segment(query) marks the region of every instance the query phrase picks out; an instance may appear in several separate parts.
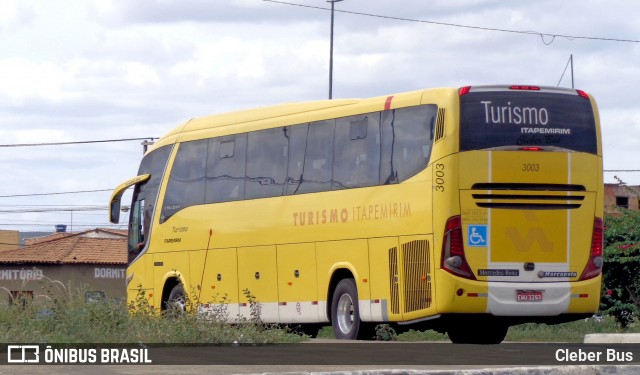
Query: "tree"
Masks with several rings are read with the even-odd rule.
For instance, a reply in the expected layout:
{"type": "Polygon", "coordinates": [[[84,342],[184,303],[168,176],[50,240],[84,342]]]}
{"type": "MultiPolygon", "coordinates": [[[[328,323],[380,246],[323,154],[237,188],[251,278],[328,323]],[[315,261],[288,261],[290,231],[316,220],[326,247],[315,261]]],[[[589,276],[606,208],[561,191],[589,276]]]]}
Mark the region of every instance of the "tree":
{"type": "Polygon", "coordinates": [[[601,300],[601,312],[613,316],[624,329],[635,320],[640,310],[640,212],[623,209],[619,215],[606,215],[605,220],[605,240],[603,258],[604,262],[603,271],[603,288],[601,300]]]}

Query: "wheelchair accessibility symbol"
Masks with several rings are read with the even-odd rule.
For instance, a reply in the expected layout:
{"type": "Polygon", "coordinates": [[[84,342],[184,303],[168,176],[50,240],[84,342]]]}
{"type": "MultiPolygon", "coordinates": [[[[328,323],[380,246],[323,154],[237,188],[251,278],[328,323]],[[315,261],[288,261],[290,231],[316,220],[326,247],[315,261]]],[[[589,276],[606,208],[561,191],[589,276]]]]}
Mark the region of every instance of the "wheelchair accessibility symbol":
{"type": "Polygon", "coordinates": [[[473,247],[487,247],[487,225],[468,225],[468,246],[473,247]]]}

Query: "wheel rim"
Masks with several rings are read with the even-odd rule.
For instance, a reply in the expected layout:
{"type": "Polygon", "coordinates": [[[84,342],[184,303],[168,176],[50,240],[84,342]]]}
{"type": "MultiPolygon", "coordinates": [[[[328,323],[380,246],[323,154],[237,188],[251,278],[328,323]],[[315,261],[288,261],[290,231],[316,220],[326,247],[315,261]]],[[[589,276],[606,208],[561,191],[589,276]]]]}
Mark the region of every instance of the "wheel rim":
{"type": "Polygon", "coordinates": [[[168,302],[167,306],[169,310],[173,310],[175,312],[184,312],[185,310],[186,304],[184,300],[180,298],[181,299],[175,299],[168,302]]]}
{"type": "Polygon", "coordinates": [[[337,305],[337,318],[338,326],[340,330],[343,334],[347,334],[352,330],[354,317],[353,318],[354,311],[352,298],[347,294],[343,294],[340,298],[337,305]]]}
{"type": "Polygon", "coordinates": [[[184,312],[186,309],[186,304],[183,298],[180,298],[175,301],[174,300],[174,305],[180,310],[178,311],[184,312]]]}

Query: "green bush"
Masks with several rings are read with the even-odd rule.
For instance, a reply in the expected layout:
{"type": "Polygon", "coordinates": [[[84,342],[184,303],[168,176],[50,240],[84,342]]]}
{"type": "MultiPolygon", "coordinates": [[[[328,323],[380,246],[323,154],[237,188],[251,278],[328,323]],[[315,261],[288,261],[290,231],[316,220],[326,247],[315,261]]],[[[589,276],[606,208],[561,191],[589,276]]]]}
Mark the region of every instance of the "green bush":
{"type": "Polygon", "coordinates": [[[606,215],[605,220],[605,240],[603,256],[604,263],[603,270],[603,287],[601,301],[601,310],[603,314],[613,316],[622,328],[626,328],[636,320],[639,311],[640,299],[640,212],[629,210],[621,210],[619,215],[606,215]]]}
{"type": "Polygon", "coordinates": [[[375,341],[397,341],[398,335],[395,331],[390,325],[386,324],[380,324],[375,327],[375,341]]]}
{"type": "Polygon", "coordinates": [[[195,299],[188,300],[187,305],[193,307],[183,311],[170,310],[160,314],[150,306],[144,292],[140,291],[136,299],[128,305],[104,298],[100,299],[86,300],[82,291],[66,287],[60,288],[61,283],[48,281],[44,289],[55,293],[36,300],[25,298],[13,301],[9,306],[0,308],[0,341],[7,343],[133,343],[168,344],[179,343],[220,344],[259,344],[297,342],[304,338],[280,327],[262,323],[259,317],[260,311],[258,301],[248,291],[244,292],[249,298],[251,310],[251,317],[236,324],[226,323],[228,315],[224,309],[217,309],[204,313],[194,306],[200,305],[195,299]]]}

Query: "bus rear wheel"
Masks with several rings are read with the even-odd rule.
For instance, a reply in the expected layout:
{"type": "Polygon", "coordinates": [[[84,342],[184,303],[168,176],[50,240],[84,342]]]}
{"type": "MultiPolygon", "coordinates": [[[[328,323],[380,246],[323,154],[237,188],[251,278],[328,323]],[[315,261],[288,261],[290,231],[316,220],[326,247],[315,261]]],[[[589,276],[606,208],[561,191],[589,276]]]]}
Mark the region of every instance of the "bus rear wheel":
{"type": "Polygon", "coordinates": [[[373,333],[372,324],[360,321],[359,307],[357,289],[354,279],[342,279],[337,285],[332,296],[331,311],[331,320],[334,334],[337,339],[371,339],[373,333]]]}

